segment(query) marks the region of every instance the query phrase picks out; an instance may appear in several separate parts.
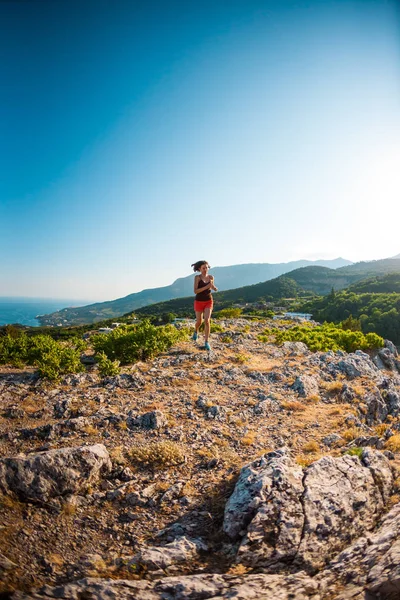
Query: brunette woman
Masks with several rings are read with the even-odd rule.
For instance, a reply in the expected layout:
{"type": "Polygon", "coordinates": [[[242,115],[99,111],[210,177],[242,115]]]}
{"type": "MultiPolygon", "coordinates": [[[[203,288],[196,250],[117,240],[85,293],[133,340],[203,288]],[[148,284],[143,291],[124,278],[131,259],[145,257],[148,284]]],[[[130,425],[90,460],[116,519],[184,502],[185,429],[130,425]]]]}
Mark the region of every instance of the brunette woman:
{"type": "Polygon", "coordinates": [[[205,342],[204,349],[211,350],[209,342],[210,328],[210,320],[213,307],[213,299],[211,294],[211,290],[218,291],[214,284],[214,276],[207,274],[210,267],[207,261],[201,260],[191,265],[194,271],[200,274],[195,276],[194,285],[194,293],[196,294],[194,303],[194,307],[196,318],[195,331],[193,335],[193,340],[198,340],[198,332],[204,317],[204,328],[205,342]]]}

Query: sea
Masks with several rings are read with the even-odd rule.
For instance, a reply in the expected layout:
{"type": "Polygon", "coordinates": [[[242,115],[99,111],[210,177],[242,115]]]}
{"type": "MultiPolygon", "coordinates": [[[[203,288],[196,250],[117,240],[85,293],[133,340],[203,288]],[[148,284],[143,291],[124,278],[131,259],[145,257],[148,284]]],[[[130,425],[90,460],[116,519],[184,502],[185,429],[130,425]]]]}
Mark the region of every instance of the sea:
{"type": "Polygon", "coordinates": [[[37,316],[51,313],[67,307],[73,307],[84,306],[93,303],[93,301],[62,299],[54,299],[22,297],[0,297],[0,325],[13,324],[19,324],[29,326],[40,326],[37,316]]]}

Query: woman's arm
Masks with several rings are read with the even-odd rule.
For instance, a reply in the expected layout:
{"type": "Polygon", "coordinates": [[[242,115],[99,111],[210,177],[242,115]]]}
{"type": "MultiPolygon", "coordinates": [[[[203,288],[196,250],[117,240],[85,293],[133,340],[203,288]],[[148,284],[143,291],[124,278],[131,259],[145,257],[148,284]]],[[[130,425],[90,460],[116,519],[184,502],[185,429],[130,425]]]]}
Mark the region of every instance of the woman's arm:
{"type": "Polygon", "coordinates": [[[218,289],[219,288],[215,287],[214,281],[214,277],[212,276],[210,276],[211,288],[214,291],[218,291],[218,289]]]}

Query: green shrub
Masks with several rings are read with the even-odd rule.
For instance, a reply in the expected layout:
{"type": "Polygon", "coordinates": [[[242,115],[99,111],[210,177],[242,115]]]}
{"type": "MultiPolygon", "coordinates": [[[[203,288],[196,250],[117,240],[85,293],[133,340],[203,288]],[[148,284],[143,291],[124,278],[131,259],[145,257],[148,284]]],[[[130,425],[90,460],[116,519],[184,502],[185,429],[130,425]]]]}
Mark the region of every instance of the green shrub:
{"type": "Polygon", "coordinates": [[[37,335],[29,338],[25,333],[21,333],[18,337],[14,337],[8,334],[0,338],[0,364],[9,364],[13,366],[20,367],[24,365],[29,365],[38,367],[41,376],[54,380],[59,378],[62,374],[79,372],[85,370],[80,360],[80,354],[85,344],[80,340],[68,340],[68,342],[57,342],[47,335],[37,335]]]}
{"type": "Polygon", "coordinates": [[[365,448],[359,447],[353,447],[355,448],[351,448],[345,452],[349,455],[352,456],[356,456],[361,459],[364,449],[365,448]]]}
{"type": "Polygon", "coordinates": [[[242,313],[242,309],[240,308],[226,308],[217,312],[215,315],[216,318],[222,318],[220,319],[227,318],[236,318],[240,317],[242,313]]]}
{"type": "Polygon", "coordinates": [[[110,360],[119,360],[122,365],[130,364],[140,360],[145,360],[150,359],[165,351],[178,342],[188,338],[188,331],[186,328],[180,330],[171,325],[159,326],[159,327],[152,325],[149,321],[145,320],[136,325],[126,326],[122,326],[105,335],[101,334],[96,335],[91,338],[91,342],[97,354],[103,351],[110,360]]]}
{"type": "Polygon", "coordinates": [[[358,349],[365,350],[376,348],[383,347],[384,343],[383,339],[375,333],[369,333],[365,335],[360,331],[345,330],[331,323],[326,323],[322,325],[311,327],[309,323],[300,325],[296,325],[284,330],[278,329],[267,329],[263,334],[259,336],[259,340],[265,342],[273,341],[277,344],[281,344],[285,341],[297,341],[304,342],[312,352],[321,351],[325,352],[331,350],[335,351],[339,350],[343,350],[347,352],[352,352],[358,349]]]}
{"type": "Polygon", "coordinates": [[[120,361],[117,360],[111,361],[104,352],[100,352],[96,355],[96,359],[98,363],[99,368],[99,372],[102,377],[110,376],[114,376],[119,375],[121,370],[119,369],[120,361]]]}

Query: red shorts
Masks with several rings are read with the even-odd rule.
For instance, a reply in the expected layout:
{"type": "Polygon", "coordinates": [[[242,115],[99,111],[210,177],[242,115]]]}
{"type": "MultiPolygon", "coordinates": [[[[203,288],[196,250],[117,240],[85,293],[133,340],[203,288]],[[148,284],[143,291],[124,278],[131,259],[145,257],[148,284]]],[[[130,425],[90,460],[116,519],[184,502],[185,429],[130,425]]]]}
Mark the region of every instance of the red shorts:
{"type": "Polygon", "coordinates": [[[212,309],[213,305],[213,299],[206,301],[201,301],[195,300],[194,303],[194,308],[195,312],[203,312],[205,309],[210,308],[212,309]]]}

